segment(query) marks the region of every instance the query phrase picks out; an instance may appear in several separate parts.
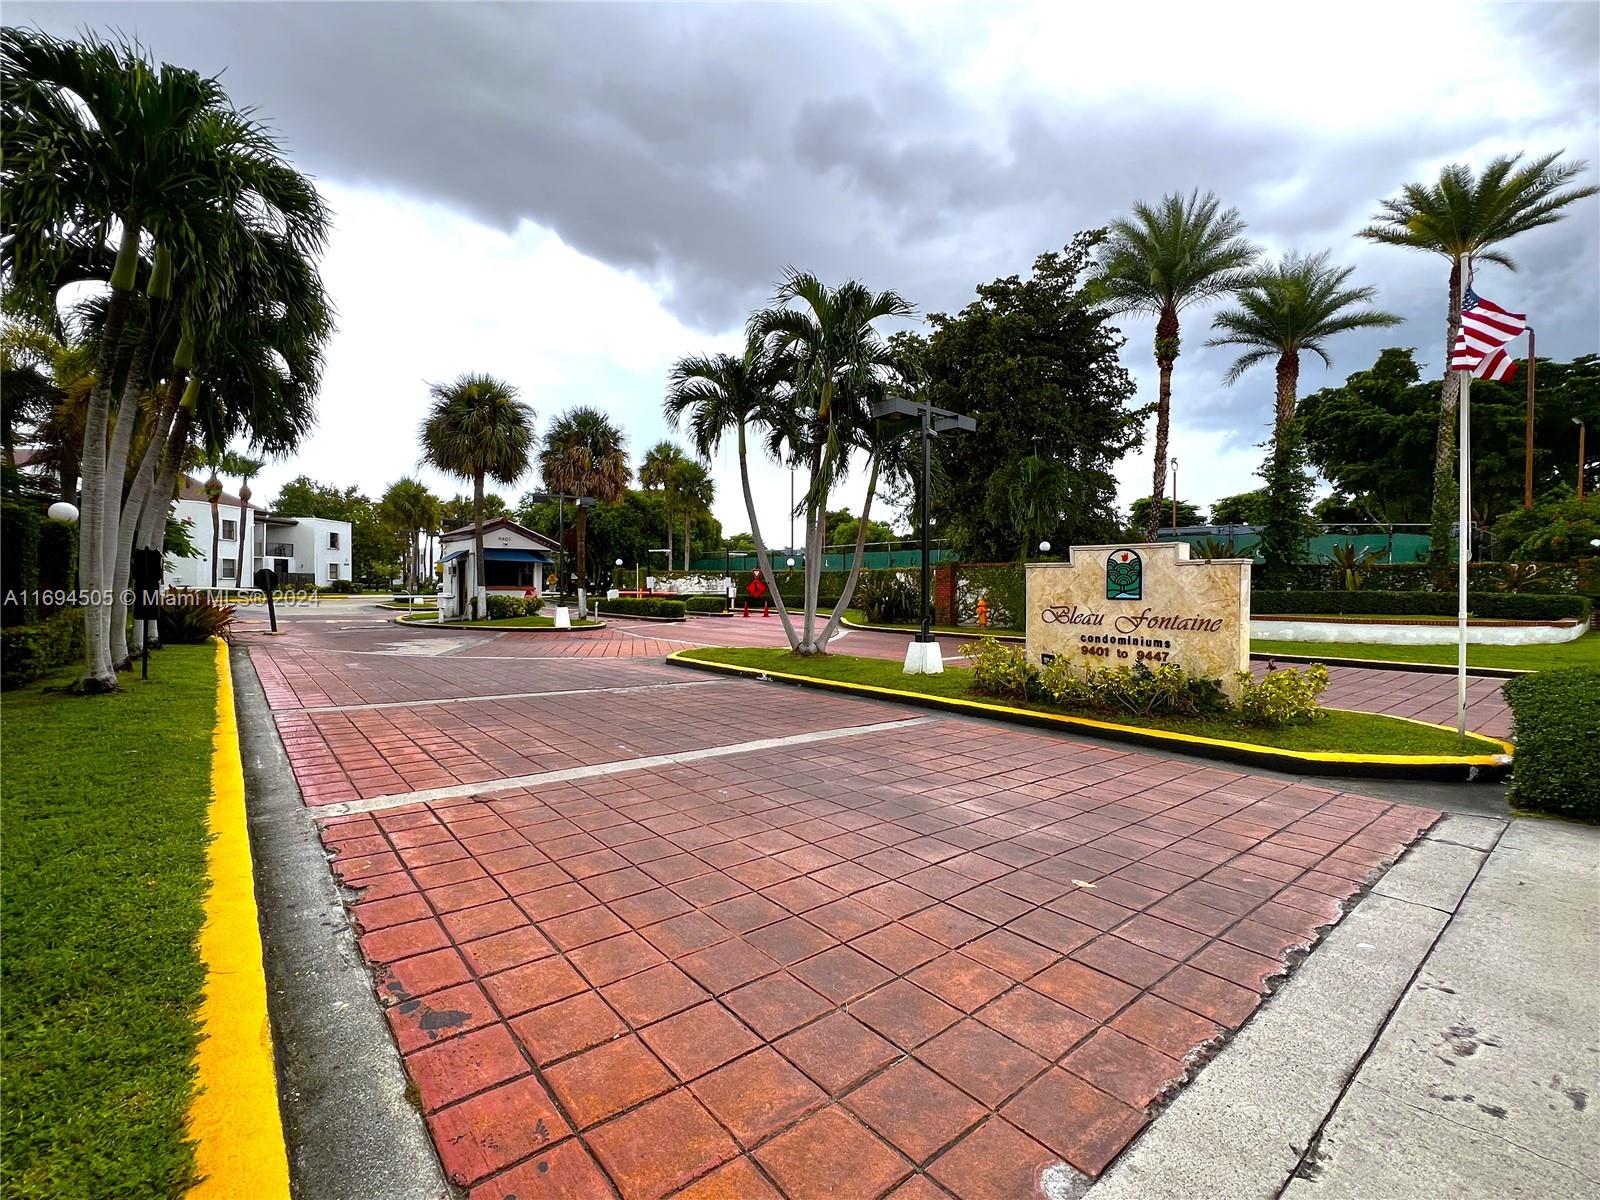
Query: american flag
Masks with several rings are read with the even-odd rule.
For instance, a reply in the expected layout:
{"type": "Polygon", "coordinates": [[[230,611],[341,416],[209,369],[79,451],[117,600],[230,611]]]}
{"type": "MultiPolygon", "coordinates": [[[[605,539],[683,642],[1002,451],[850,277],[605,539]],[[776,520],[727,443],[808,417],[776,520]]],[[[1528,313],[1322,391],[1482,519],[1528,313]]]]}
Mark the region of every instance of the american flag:
{"type": "Polygon", "coordinates": [[[1454,345],[1450,363],[1450,369],[1476,372],[1480,365],[1490,354],[1527,328],[1525,314],[1512,313],[1477,295],[1470,287],[1463,297],[1461,307],[1461,328],[1454,345]]]}
{"type": "Polygon", "coordinates": [[[1476,378],[1498,382],[1510,382],[1515,375],[1518,368],[1517,362],[1501,348],[1497,348],[1482,357],[1472,372],[1476,378]]]}

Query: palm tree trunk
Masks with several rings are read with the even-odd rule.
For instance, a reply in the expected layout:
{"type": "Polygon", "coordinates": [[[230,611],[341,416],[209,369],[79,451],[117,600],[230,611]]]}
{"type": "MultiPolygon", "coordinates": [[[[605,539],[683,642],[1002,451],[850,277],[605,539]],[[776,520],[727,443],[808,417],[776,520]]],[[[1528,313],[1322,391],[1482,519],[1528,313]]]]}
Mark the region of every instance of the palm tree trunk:
{"type": "Polygon", "coordinates": [[[1458,487],[1456,479],[1457,415],[1460,383],[1458,374],[1450,369],[1450,358],[1461,324],[1459,296],[1463,261],[1458,257],[1453,260],[1450,276],[1445,353],[1445,371],[1441,392],[1430,527],[1429,564],[1437,570],[1448,568],[1451,562],[1451,530],[1458,517],[1458,487]]]}
{"type": "Polygon", "coordinates": [[[759,526],[749,476],[748,467],[745,422],[741,419],[738,425],[738,441],[737,445],[742,489],[758,561],[758,566],[771,596],[792,651],[798,651],[799,643],[793,623],[779,590],[766,545],[759,526]]]}
{"type": "Polygon", "coordinates": [[[1263,578],[1275,586],[1286,586],[1282,572],[1301,557],[1301,542],[1306,516],[1302,509],[1295,417],[1299,360],[1297,351],[1281,352],[1276,368],[1276,396],[1274,430],[1267,473],[1267,520],[1259,543],[1263,556],[1263,578]]]}
{"type": "Polygon", "coordinates": [[[1156,328],[1155,351],[1159,376],[1156,437],[1154,451],[1152,501],[1147,515],[1145,533],[1147,542],[1156,542],[1161,519],[1161,505],[1168,468],[1172,375],[1179,347],[1179,321],[1176,309],[1169,305],[1161,314],[1156,328]]]}
{"type": "Polygon", "coordinates": [[[253,556],[247,543],[248,477],[244,477],[241,486],[237,535],[238,541],[238,553],[236,561],[236,585],[242,589],[246,578],[253,578],[246,564],[253,565],[253,556]]]}
{"type": "Polygon", "coordinates": [[[479,616],[480,596],[485,610],[482,615],[487,616],[486,567],[483,542],[483,517],[484,473],[478,470],[474,474],[474,525],[475,567],[474,592],[470,600],[470,615],[475,618],[479,616]]]}
{"type": "Polygon", "coordinates": [[[586,540],[587,506],[579,506],[578,511],[576,539],[577,579],[576,587],[587,594],[588,577],[586,567],[586,540]]]}
{"type": "Polygon", "coordinates": [[[863,563],[869,516],[879,471],[879,457],[874,453],[871,462],[865,498],[860,518],[852,565],[839,599],[833,609],[818,641],[819,653],[826,653],[828,644],[835,634],[852,597],[863,563]]]}
{"type": "Polygon", "coordinates": [[[140,222],[127,214],[112,279],[112,291],[97,358],[95,380],[89,395],[81,455],[82,494],[80,498],[79,552],[80,582],[83,591],[86,651],[85,669],[74,689],[83,693],[115,690],[118,684],[109,653],[110,608],[105,577],[112,565],[106,562],[103,550],[107,469],[106,465],[110,395],[129,311],[138,262],[140,222]]]}

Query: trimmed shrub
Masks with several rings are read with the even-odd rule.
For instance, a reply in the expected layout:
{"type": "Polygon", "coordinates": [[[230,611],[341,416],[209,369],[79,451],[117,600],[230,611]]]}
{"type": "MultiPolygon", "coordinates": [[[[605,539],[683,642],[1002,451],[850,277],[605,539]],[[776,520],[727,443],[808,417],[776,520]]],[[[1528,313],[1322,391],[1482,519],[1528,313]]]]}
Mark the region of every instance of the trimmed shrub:
{"type": "MultiPolygon", "coordinates": [[[[1251,605],[1252,614],[1455,616],[1457,602],[1453,593],[1444,592],[1311,591],[1252,590],[1251,605]]],[[[1569,619],[1588,620],[1592,606],[1588,599],[1580,596],[1513,593],[1468,592],[1469,613],[1481,618],[1547,621],[1569,619]]]]}
{"type": "Polygon", "coordinates": [[[1519,808],[1563,814],[1589,820],[1600,819],[1600,668],[1580,667],[1542,671],[1510,680],[1503,689],[1513,714],[1513,739],[1517,746],[1508,798],[1519,808]]]}
{"type": "Polygon", "coordinates": [[[989,636],[977,642],[961,646],[961,653],[969,659],[973,670],[972,690],[981,694],[1014,699],[1027,699],[1034,689],[1037,670],[1028,659],[1023,647],[1001,643],[989,636]]]}
{"type": "Polygon", "coordinates": [[[1268,726],[1309,723],[1321,715],[1318,698],[1327,687],[1329,679],[1326,667],[1321,664],[1314,664],[1304,669],[1288,668],[1270,670],[1259,681],[1248,671],[1237,672],[1241,690],[1238,707],[1240,718],[1249,723],[1268,726]]]}
{"type": "Polygon", "coordinates": [[[161,643],[200,644],[214,637],[227,640],[236,611],[233,605],[218,604],[208,593],[185,589],[172,589],[163,598],[158,617],[158,632],[161,643]]]}
{"type": "Polygon", "coordinates": [[[81,658],[84,652],[83,619],[82,609],[68,608],[37,624],[9,626],[0,631],[0,686],[9,689],[25,685],[60,667],[65,666],[81,658]]]}
{"type": "MultiPolygon", "coordinates": [[[[717,595],[705,595],[703,596],[689,596],[684,599],[685,608],[687,612],[696,613],[721,613],[727,611],[727,602],[726,597],[717,595]]],[[[615,602],[607,601],[608,606],[615,602]]]]}
{"type": "Polygon", "coordinates": [[[355,581],[344,579],[332,580],[321,589],[333,594],[354,594],[357,587],[355,581]]]}
{"type": "Polygon", "coordinates": [[[649,598],[620,598],[595,601],[595,610],[611,616],[628,616],[679,619],[686,615],[687,608],[685,600],[649,598]]]}
{"type": "Polygon", "coordinates": [[[490,620],[537,616],[543,607],[543,598],[538,596],[529,597],[494,593],[490,593],[487,598],[487,615],[490,620]]]}
{"type": "Polygon", "coordinates": [[[1189,674],[1175,664],[1163,664],[1152,668],[1144,662],[1114,668],[1089,665],[1079,669],[1068,656],[1053,659],[1038,676],[1037,689],[1044,699],[1063,708],[1121,713],[1137,716],[1200,716],[1226,714],[1231,707],[1219,681],[1189,674]]]}
{"type": "Polygon", "coordinates": [[[5,625],[25,625],[37,621],[39,615],[36,593],[40,586],[38,559],[42,514],[38,505],[24,500],[16,500],[8,496],[0,507],[0,544],[6,549],[0,563],[0,621],[5,625]]]}

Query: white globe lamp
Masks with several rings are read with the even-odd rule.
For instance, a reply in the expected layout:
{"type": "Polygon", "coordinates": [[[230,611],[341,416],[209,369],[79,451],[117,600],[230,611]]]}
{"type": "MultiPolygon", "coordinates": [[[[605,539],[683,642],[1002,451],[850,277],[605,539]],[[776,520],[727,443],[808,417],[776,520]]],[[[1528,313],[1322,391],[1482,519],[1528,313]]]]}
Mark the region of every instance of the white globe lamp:
{"type": "Polygon", "coordinates": [[[50,520],[62,524],[71,524],[77,521],[79,517],[79,509],[69,502],[59,501],[50,505],[47,511],[47,515],[50,520]]]}

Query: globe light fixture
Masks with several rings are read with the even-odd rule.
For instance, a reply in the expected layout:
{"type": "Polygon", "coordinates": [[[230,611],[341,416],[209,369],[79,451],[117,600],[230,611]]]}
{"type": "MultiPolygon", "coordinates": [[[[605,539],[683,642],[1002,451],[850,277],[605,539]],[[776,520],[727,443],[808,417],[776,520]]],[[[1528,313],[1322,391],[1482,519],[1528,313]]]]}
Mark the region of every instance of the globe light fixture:
{"type": "Polygon", "coordinates": [[[1039,549],[1041,553],[1049,553],[1051,549],[1051,543],[1047,540],[1042,540],[1039,544],[1039,549]]]}
{"type": "Polygon", "coordinates": [[[79,517],[79,509],[69,502],[59,501],[50,505],[47,511],[47,516],[51,521],[62,524],[71,524],[77,521],[79,517]]]}
{"type": "Polygon", "coordinates": [[[786,561],[788,567],[792,568],[796,565],[796,561],[794,557],[789,557],[786,561]]]}
{"type": "Polygon", "coordinates": [[[623,559],[619,557],[615,561],[615,566],[619,567],[624,566],[623,559]]]}

